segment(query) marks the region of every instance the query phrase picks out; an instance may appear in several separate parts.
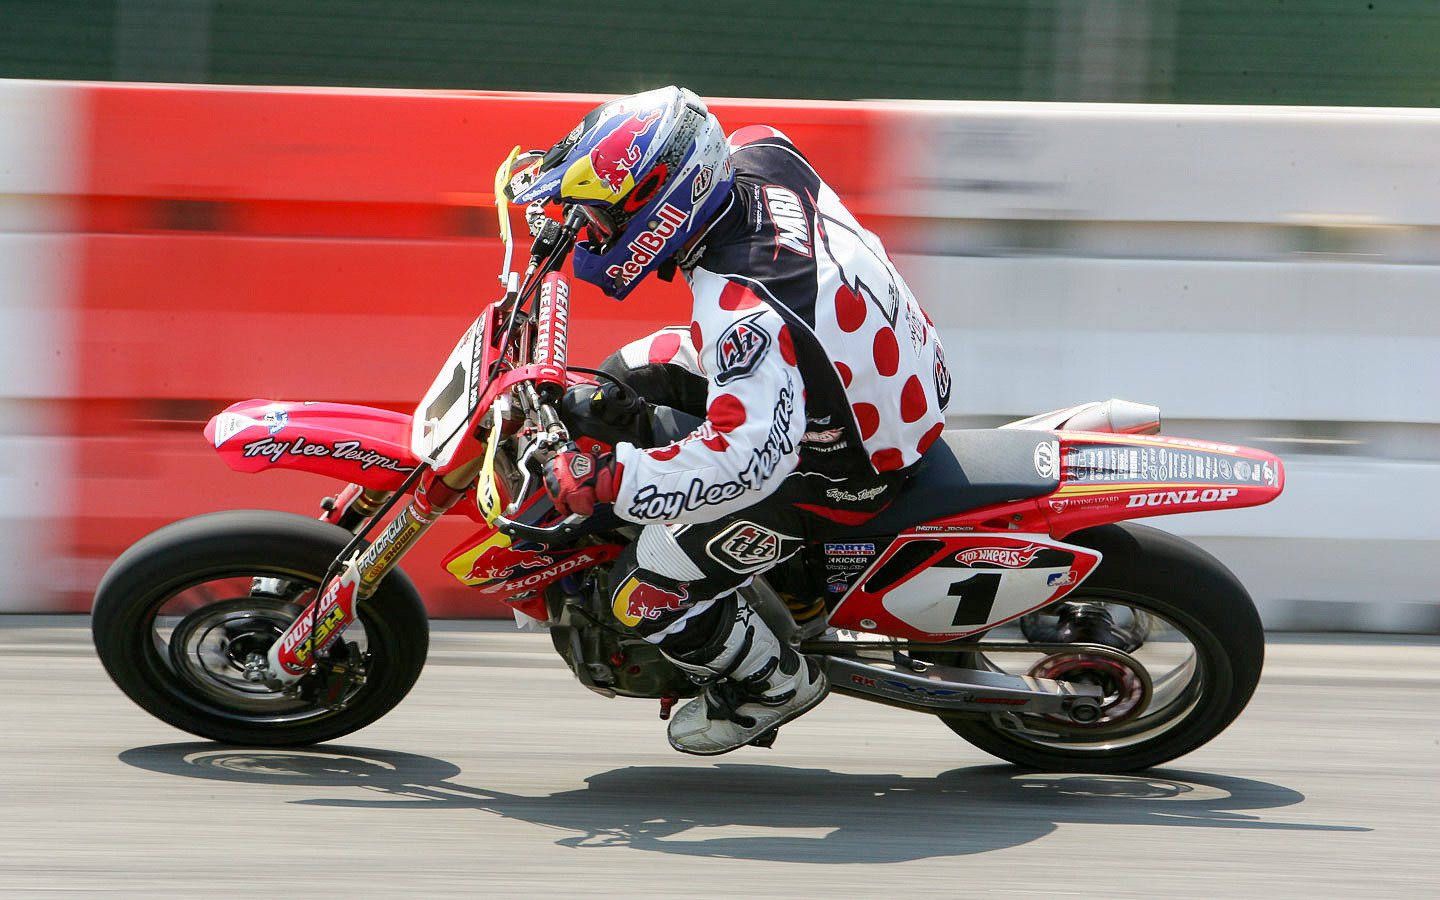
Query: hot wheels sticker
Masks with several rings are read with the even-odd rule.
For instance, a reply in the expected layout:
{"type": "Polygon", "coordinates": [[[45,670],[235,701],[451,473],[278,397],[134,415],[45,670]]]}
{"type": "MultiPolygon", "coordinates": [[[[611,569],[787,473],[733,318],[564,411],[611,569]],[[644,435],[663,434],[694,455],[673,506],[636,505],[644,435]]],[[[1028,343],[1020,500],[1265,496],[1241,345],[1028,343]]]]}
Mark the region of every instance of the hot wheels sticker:
{"type": "Polygon", "coordinates": [[[975,547],[962,550],[954,556],[954,560],[964,566],[989,565],[1011,568],[1019,568],[1027,566],[1043,548],[1033,545],[1029,545],[1022,548],[1012,547],[975,547]]]}

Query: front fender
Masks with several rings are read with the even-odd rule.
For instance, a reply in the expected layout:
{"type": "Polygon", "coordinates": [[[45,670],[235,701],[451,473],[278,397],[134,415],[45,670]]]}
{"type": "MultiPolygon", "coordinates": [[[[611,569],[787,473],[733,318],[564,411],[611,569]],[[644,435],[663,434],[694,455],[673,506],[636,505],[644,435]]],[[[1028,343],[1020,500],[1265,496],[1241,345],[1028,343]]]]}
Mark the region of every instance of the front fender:
{"type": "Polygon", "coordinates": [[[280,402],[254,398],[231,405],[208,422],[203,432],[228,466],[237,471],[251,473],[274,467],[307,471],[381,490],[397,490],[419,461],[409,448],[412,415],[352,404],[313,402],[280,402]]]}

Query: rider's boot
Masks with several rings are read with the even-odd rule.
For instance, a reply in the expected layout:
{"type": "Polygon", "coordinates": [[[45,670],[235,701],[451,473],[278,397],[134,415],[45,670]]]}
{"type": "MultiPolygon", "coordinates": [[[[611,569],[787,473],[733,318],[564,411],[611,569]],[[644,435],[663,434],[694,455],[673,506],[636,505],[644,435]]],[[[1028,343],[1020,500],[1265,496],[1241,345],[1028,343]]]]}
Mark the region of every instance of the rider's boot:
{"type": "Polygon", "coordinates": [[[819,666],[780,641],[760,617],[742,603],[733,621],[703,648],[686,654],[684,659],[670,657],[678,666],[708,682],[699,696],[676,711],[668,728],[669,741],[676,750],[697,755],[723,754],[757,740],[817,705],[828,692],[828,681],[819,666]]]}

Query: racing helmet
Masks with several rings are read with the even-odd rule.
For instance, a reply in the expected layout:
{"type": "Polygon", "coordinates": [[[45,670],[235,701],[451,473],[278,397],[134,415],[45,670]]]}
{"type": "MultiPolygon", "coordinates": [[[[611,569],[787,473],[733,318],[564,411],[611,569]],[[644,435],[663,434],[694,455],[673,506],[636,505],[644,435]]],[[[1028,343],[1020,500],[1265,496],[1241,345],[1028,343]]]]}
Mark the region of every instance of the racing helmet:
{"type": "Polygon", "coordinates": [[[521,183],[511,182],[512,199],[518,203],[555,202],[580,208],[588,221],[587,238],[575,243],[573,262],[576,277],[599,286],[607,295],[621,300],[647,276],[670,260],[725,202],[734,179],[727,141],[718,120],[694,93],[672,85],[608,102],[592,110],[568,135],[553,146],[521,183]]]}

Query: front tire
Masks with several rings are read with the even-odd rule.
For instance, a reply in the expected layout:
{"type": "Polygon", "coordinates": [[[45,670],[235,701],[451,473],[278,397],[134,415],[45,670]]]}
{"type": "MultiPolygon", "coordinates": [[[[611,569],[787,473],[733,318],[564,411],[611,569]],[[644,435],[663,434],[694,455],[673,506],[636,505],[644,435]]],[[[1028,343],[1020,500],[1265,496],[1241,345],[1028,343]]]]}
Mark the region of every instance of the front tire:
{"type": "MultiPolygon", "coordinates": [[[[1018,716],[1026,731],[1002,725],[993,718],[941,717],[952,730],[982,750],[1018,765],[1051,771],[1124,772],[1155,766],[1195,750],[1223,731],[1244,710],[1260,678],[1264,653],[1263,626],[1247,592],[1231,572],[1203,550],[1178,537],[1143,525],[1127,523],[1088,529],[1066,537],[1066,541],[1098,550],[1105,556],[1097,569],[1067,600],[1102,606],[1143,637],[1142,645],[1128,650],[1147,669],[1132,690],[1119,678],[1107,684],[1103,661],[1059,654],[1033,664],[1006,654],[985,654],[983,640],[967,654],[969,666],[1010,671],[1025,665],[1047,677],[1072,677],[1076,671],[1087,670],[1084,677],[1103,684],[1111,711],[1094,724],[1059,723],[1035,716],[1018,716]],[[1127,709],[1136,694],[1144,698],[1127,709]]],[[[1037,630],[1054,635],[1054,628],[1042,623],[1037,630]]]]}
{"type": "Polygon", "coordinates": [[[191,518],[165,527],[140,540],[117,559],[100,583],[92,613],[92,631],[96,649],[109,676],[136,704],[171,725],[199,736],[227,743],[269,746],[301,745],[333,740],[370,724],[392,709],[410,691],[424,664],[428,646],[428,623],[421,599],[410,580],[399,569],[390,573],[372,596],[357,604],[356,619],[337,642],[359,666],[364,680],[346,684],[341,706],[276,691],[244,678],[243,659],[263,653],[311,601],[321,578],[351,537],[344,529],[302,516],[266,511],[231,511],[191,518]]]}

